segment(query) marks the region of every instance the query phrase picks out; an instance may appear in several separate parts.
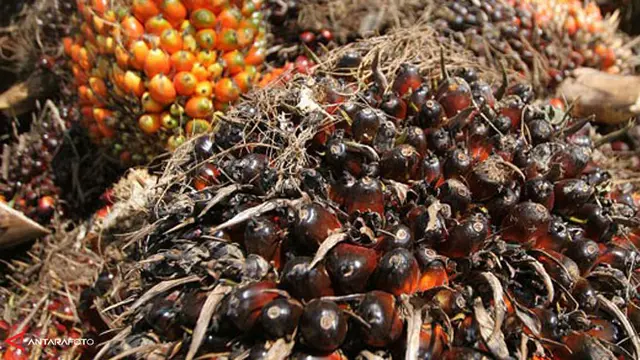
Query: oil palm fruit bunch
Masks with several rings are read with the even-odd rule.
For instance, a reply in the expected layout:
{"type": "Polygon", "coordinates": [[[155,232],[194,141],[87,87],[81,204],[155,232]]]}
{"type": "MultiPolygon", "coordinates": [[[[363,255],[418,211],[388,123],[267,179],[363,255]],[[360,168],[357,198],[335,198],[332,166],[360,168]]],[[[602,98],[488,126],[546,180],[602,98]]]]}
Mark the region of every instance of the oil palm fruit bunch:
{"type": "MultiPolygon", "coordinates": [[[[640,357],[636,326],[622,314],[635,309],[639,252],[625,236],[633,230],[638,203],[611,196],[610,177],[591,160],[594,144],[585,123],[550,107],[533,104],[530,84],[489,83],[487,74],[472,67],[446,69],[444,56],[440,73],[407,63],[391,68],[374,60],[369,78],[356,78],[371,56],[344,51],[327,76],[317,70],[313,78],[297,76],[287,88],[272,88],[254,101],[243,102],[221,120],[217,133],[200,136],[180,149],[159,183],[168,184],[145,213],[147,225],[130,229],[125,255],[106,261],[105,271],[113,274],[113,287],[88,298],[86,308],[107,309],[102,313],[114,329],[124,329],[105,351],[105,357],[142,348],[155,350],[154,356],[184,356],[189,359],[214,353],[223,358],[359,359],[378,356],[384,359],[560,359],[640,357]]],[[[104,238],[115,249],[124,249],[117,236],[104,238]]]]}
{"type": "Polygon", "coordinates": [[[489,65],[500,66],[500,61],[506,61],[510,67],[545,86],[554,87],[566,76],[568,71],[581,66],[591,67],[614,73],[627,72],[633,68],[627,62],[632,53],[622,46],[625,39],[624,35],[616,31],[617,24],[612,19],[604,19],[596,3],[570,0],[555,1],[539,0],[479,1],[445,1],[435,12],[435,17],[440,29],[467,45],[479,56],[487,61],[489,65]]]}
{"type": "Polygon", "coordinates": [[[78,0],[78,31],[65,41],[65,49],[71,60],[71,69],[75,78],[84,124],[98,142],[105,143],[123,163],[138,163],[146,161],[163,149],[173,149],[190,136],[209,131],[212,127],[213,112],[217,110],[224,110],[250,88],[257,79],[260,67],[265,57],[265,30],[261,0],[226,1],[176,0],[89,1],[78,0]]]}
{"type": "MultiPolygon", "coordinates": [[[[2,168],[5,169],[0,186],[0,200],[9,204],[29,217],[43,224],[47,224],[56,212],[62,213],[58,199],[60,190],[56,184],[56,177],[52,167],[53,160],[63,141],[64,129],[64,123],[58,123],[45,109],[41,121],[33,122],[31,131],[21,134],[11,145],[5,145],[2,151],[2,168]]],[[[67,115],[64,110],[62,116],[67,115]]]]}
{"type": "Polygon", "coordinates": [[[97,148],[91,141],[86,131],[77,124],[78,113],[72,105],[61,102],[55,104],[51,101],[47,101],[32,124],[30,130],[19,135],[3,147],[0,153],[0,167],[2,171],[0,178],[0,200],[42,225],[51,225],[51,220],[55,217],[78,221],[83,220],[95,209],[102,205],[99,195],[116,180],[123,170],[120,165],[102,155],[96,156],[97,148]]]}
{"type": "MultiPolygon", "coordinates": [[[[37,111],[37,100],[42,104],[48,99],[56,101],[69,95],[68,78],[65,63],[65,58],[61,53],[61,39],[69,34],[68,14],[75,8],[75,1],[71,0],[49,1],[41,0],[20,2],[4,2],[0,11],[3,15],[1,32],[3,40],[0,45],[0,102],[0,131],[4,134],[28,132],[32,121],[32,112],[37,111]]],[[[3,137],[2,143],[7,143],[12,137],[3,137]]]]}

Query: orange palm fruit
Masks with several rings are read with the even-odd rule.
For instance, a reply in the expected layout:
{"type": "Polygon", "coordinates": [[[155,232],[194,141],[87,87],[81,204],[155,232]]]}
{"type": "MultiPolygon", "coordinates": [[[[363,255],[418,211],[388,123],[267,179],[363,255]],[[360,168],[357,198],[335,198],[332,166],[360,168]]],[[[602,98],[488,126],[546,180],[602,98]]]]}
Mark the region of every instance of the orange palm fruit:
{"type": "Polygon", "coordinates": [[[169,104],[175,100],[177,95],[176,90],[170,78],[161,73],[159,73],[153,77],[150,81],[148,85],[149,92],[152,98],[156,101],[162,104],[169,104]]]}
{"type": "Polygon", "coordinates": [[[216,83],[215,88],[215,97],[217,101],[222,102],[233,102],[238,98],[240,94],[240,90],[238,86],[232,79],[228,78],[222,78],[216,83]]]}
{"type": "Polygon", "coordinates": [[[157,6],[154,1],[150,0],[133,0],[131,8],[133,14],[139,21],[143,23],[150,18],[159,14],[161,10],[157,6]]]}
{"type": "Polygon", "coordinates": [[[149,48],[146,42],[141,40],[137,40],[131,44],[129,50],[131,55],[129,61],[132,67],[139,70],[143,70],[145,63],[147,57],[149,53],[149,48]]]}
{"type": "Polygon", "coordinates": [[[120,23],[122,29],[128,41],[134,41],[139,39],[145,34],[145,30],[142,24],[133,16],[126,16],[120,23]]]}
{"type": "Polygon", "coordinates": [[[244,56],[241,52],[237,50],[233,50],[233,51],[225,53],[222,57],[228,70],[230,75],[234,75],[244,70],[245,62],[244,56]]]}
{"type": "Polygon", "coordinates": [[[144,133],[148,134],[152,134],[160,130],[161,126],[161,120],[159,114],[144,114],[139,118],[138,123],[139,127],[144,133]]]}
{"type": "Polygon", "coordinates": [[[210,131],[211,127],[210,123],[203,119],[193,119],[186,124],[185,129],[186,133],[191,136],[208,132],[210,131]]]}
{"type": "Polygon", "coordinates": [[[161,15],[156,16],[152,17],[147,20],[144,25],[145,31],[146,33],[151,35],[160,36],[164,30],[171,29],[172,25],[161,15]]]}
{"type": "Polygon", "coordinates": [[[178,31],[174,29],[167,29],[162,32],[160,39],[160,48],[170,54],[173,54],[181,50],[183,45],[182,37],[178,31]]]}
{"type": "Polygon", "coordinates": [[[242,19],[242,15],[240,11],[236,8],[227,8],[221,12],[218,16],[217,21],[220,28],[228,28],[237,29],[239,26],[242,19]]]}
{"type": "Polygon", "coordinates": [[[151,96],[149,92],[145,92],[142,96],[140,100],[143,108],[145,112],[150,113],[157,113],[162,112],[163,108],[164,110],[164,105],[154,100],[151,96]]]}
{"type": "Polygon", "coordinates": [[[160,3],[160,8],[164,17],[173,24],[178,24],[187,18],[187,10],[183,3],[179,0],[162,0],[160,3]]]}
{"type": "Polygon", "coordinates": [[[210,29],[214,27],[216,19],[215,14],[211,11],[202,7],[201,9],[196,10],[191,14],[190,21],[194,25],[196,29],[210,29]]]}
{"type": "Polygon", "coordinates": [[[209,81],[200,81],[196,86],[195,91],[195,95],[198,96],[210,98],[212,96],[213,92],[213,86],[211,82],[209,81]]]}
{"type": "Polygon", "coordinates": [[[144,71],[147,76],[151,78],[158,74],[168,74],[171,69],[171,64],[170,57],[163,50],[159,49],[153,49],[149,51],[149,52],[145,60],[144,67],[144,71]]]}
{"type": "Polygon", "coordinates": [[[91,88],[96,95],[103,98],[104,100],[107,96],[107,92],[108,90],[106,85],[104,81],[101,79],[97,77],[93,77],[89,78],[89,83],[91,88]]]}
{"type": "Polygon", "coordinates": [[[171,63],[173,70],[177,72],[188,71],[192,69],[195,62],[196,58],[192,52],[181,50],[171,55],[171,63]]]}
{"type": "Polygon", "coordinates": [[[196,60],[205,67],[207,67],[216,62],[217,58],[217,53],[214,51],[206,50],[202,50],[204,51],[199,51],[196,57],[196,60]]]}
{"type": "Polygon", "coordinates": [[[197,45],[202,49],[207,50],[211,50],[215,49],[216,45],[216,32],[212,29],[201,29],[196,33],[195,37],[197,45]]]}
{"type": "Polygon", "coordinates": [[[245,93],[246,92],[250,89],[253,82],[253,77],[250,72],[246,71],[243,71],[233,76],[233,80],[238,86],[241,92],[245,93]]]}
{"type": "Polygon", "coordinates": [[[198,62],[197,61],[192,68],[191,72],[195,75],[197,79],[201,81],[203,80],[207,80],[210,76],[210,75],[206,67],[202,64],[198,62]]]}
{"type": "Polygon", "coordinates": [[[189,72],[184,71],[176,74],[174,77],[173,81],[177,94],[184,96],[188,96],[192,95],[195,91],[198,83],[198,80],[195,75],[189,72]]]}
{"type": "Polygon", "coordinates": [[[239,46],[238,36],[236,30],[232,29],[222,29],[218,35],[217,38],[218,43],[217,48],[224,51],[231,51],[237,49],[240,45],[239,46]]]}
{"type": "Polygon", "coordinates": [[[124,89],[126,93],[134,95],[135,97],[139,97],[143,94],[145,90],[143,82],[141,77],[136,73],[131,71],[127,71],[124,76],[124,84],[125,89],[124,89]]]}
{"type": "Polygon", "coordinates": [[[187,102],[185,107],[185,111],[188,116],[195,118],[202,118],[210,115],[213,110],[213,103],[209,98],[197,96],[192,96],[187,102]]]}
{"type": "Polygon", "coordinates": [[[244,60],[246,65],[252,65],[257,66],[263,63],[266,58],[266,49],[265,49],[261,47],[254,47],[252,48],[251,48],[247,55],[246,55],[244,60]]]}

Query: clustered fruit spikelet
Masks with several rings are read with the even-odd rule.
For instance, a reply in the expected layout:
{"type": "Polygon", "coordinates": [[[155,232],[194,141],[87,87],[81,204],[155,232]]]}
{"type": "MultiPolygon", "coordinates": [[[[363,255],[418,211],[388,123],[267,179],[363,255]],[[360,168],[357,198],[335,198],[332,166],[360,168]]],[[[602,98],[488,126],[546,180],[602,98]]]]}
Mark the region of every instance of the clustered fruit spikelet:
{"type": "MultiPolygon", "coordinates": [[[[330,76],[300,77],[272,97],[283,102],[265,109],[250,102],[241,104],[229,115],[234,121],[221,120],[219,131],[196,138],[184,164],[172,170],[187,176],[187,184],[169,186],[156,213],[147,220],[154,225],[127,251],[129,262],[105,270],[120,281],[140,284],[113,297],[95,295],[112,306],[108,315],[120,322],[123,311],[135,331],[110,347],[110,356],[134,346],[176,342],[193,343],[204,309],[208,309],[198,354],[223,353],[230,358],[266,359],[283,342],[289,345],[290,359],[360,359],[373,352],[385,359],[485,359],[495,358],[576,359],[575,354],[610,360],[629,350],[632,346],[606,347],[633,336],[613,310],[615,300],[633,313],[639,241],[620,221],[634,215],[639,203],[610,184],[609,174],[594,164],[589,126],[550,106],[533,103],[533,90],[528,84],[493,83],[475,68],[444,69],[440,78],[426,78],[416,65],[402,64],[391,80],[355,81],[364,61],[359,53],[346,53],[330,76]],[[145,295],[161,284],[195,276],[193,283],[176,285],[151,299],[145,295]],[[120,305],[123,298],[146,299],[143,307],[120,305]],[[300,98],[312,99],[320,108],[298,106],[300,98]],[[311,82],[316,88],[311,96],[304,88],[311,82]],[[215,294],[216,306],[206,308],[215,294]],[[293,159],[285,160],[293,148],[293,159]]],[[[189,346],[171,350],[186,353],[189,346]]]]}
{"type": "Polygon", "coordinates": [[[128,1],[78,0],[78,32],[64,40],[65,50],[71,59],[71,68],[77,88],[83,123],[95,140],[111,147],[111,151],[125,164],[146,161],[163,149],[174,149],[191,136],[211,130],[214,110],[223,111],[257,81],[260,67],[265,58],[265,33],[261,0],[132,0],[128,1]]]}
{"type": "Polygon", "coordinates": [[[462,42],[491,66],[499,67],[503,63],[532,79],[553,90],[571,70],[581,66],[591,67],[612,73],[626,72],[630,69],[626,62],[631,53],[622,46],[623,42],[619,34],[615,33],[615,25],[610,21],[604,19],[596,3],[573,0],[552,1],[546,0],[516,0],[500,1],[492,0],[477,2],[468,0],[462,1],[444,0],[435,12],[435,24],[444,34],[448,34],[462,42]]]}

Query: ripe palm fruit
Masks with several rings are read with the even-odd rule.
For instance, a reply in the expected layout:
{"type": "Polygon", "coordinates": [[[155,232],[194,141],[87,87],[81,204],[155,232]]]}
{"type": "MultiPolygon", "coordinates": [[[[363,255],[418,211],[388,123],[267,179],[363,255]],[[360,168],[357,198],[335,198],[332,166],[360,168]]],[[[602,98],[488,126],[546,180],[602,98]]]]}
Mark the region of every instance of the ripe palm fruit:
{"type": "Polygon", "coordinates": [[[395,298],[392,294],[381,291],[373,291],[366,294],[359,306],[357,310],[358,315],[364,319],[372,328],[363,328],[364,341],[367,345],[375,347],[383,347],[397,340],[402,334],[403,325],[400,316],[399,310],[395,298]]]}
{"type": "Polygon", "coordinates": [[[262,311],[267,304],[279,297],[278,293],[268,290],[275,288],[275,284],[267,281],[250,284],[237,289],[232,293],[227,304],[226,311],[226,315],[238,329],[245,331],[253,327],[260,317],[262,311]]]}
{"type": "Polygon", "coordinates": [[[57,202],[60,190],[55,183],[55,175],[51,168],[54,153],[58,148],[57,133],[46,133],[40,138],[28,136],[32,134],[28,133],[22,136],[29,141],[24,142],[28,146],[5,147],[3,154],[11,155],[6,157],[8,163],[1,162],[7,170],[8,177],[4,179],[0,185],[0,194],[2,202],[11,202],[12,207],[40,223],[45,224],[49,222],[55,210],[58,206],[57,202]]]}
{"type": "Polygon", "coordinates": [[[281,298],[272,301],[265,305],[261,313],[260,322],[266,334],[273,339],[282,338],[286,336],[290,336],[295,330],[298,324],[298,321],[302,312],[302,305],[294,300],[281,298]]]}
{"type": "MultiPolygon", "coordinates": [[[[53,118],[49,112],[45,111],[40,116],[42,120],[32,123],[30,131],[22,134],[13,143],[5,144],[1,152],[0,167],[4,170],[0,180],[0,202],[4,202],[39,223],[44,225],[49,223],[55,213],[62,214],[63,210],[59,197],[61,190],[57,175],[64,179],[64,173],[55,171],[52,165],[57,154],[62,151],[63,140],[65,132],[60,123],[53,118]]],[[[69,114],[68,108],[60,106],[60,116],[67,121],[69,114]]]]}
{"type": "MultiPolygon", "coordinates": [[[[634,299],[638,258],[625,239],[638,242],[638,231],[634,225],[638,197],[611,194],[605,177],[593,175],[591,153],[571,146],[590,148],[592,143],[572,144],[565,131],[533,139],[527,131],[531,122],[558,116],[552,109],[532,102],[530,86],[501,86],[492,94],[483,84],[486,74],[467,69],[452,69],[448,79],[431,93],[407,65],[397,72],[404,89],[392,94],[393,79],[374,84],[344,74],[344,83],[360,83],[348,93],[329,76],[312,79],[332,89],[305,95],[332,113],[310,111],[304,115],[288,102],[305,81],[273,89],[278,114],[257,113],[251,101],[234,110],[216,133],[189,143],[193,150],[179,154],[185,165],[185,185],[203,181],[204,187],[166,185],[147,221],[158,225],[140,240],[142,247],[121,247],[116,237],[114,245],[128,253],[124,264],[147,270],[136,285],[134,297],[170,279],[193,281],[184,285],[172,280],[175,293],[207,291],[207,303],[219,299],[199,353],[249,354],[249,358],[266,358],[269,350],[291,349],[294,358],[325,359],[344,354],[354,359],[367,352],[383,358],[517,358],[523,350],[556,358],[555,344],[573,331],[623,345],[619,337],[588,327],[592,318],[599,327],[619,312],[634,299]],[[260,189],[263,173],[278,170],[276,186],[260,189]],[[422,104],[404,118],[396,106],[399,100],[422,104]],[[428,135],[439,132],[449,140],[436,146],[428,135]],[[296,130],[283,136],[281,114],[296,130]],[[213,204],[207,215],[196,219],[201,203],[213,204]],[[535,344],[534,332],[555,341],[535,344]],[[278,253],[284,267],[268,266],[278,253]],[[469,95],[478,106],[468,106],[469,95]],[[332,122],[328,130],[323,124],[323,119],[332,122]],[[289,136],[304,136],[292,143],[289,136]],[[314,134],[326,134],[322,142],[314,134]]],[[[139,310],[115,313],[126,322],[137,322],[139,310]]],[[[636,330],[625,329],[623,335],[633,339],[636,330]]],[[[132,326],[134,332],[146,331],[132,326]]]]}
{"type": "Polygon", "coordinates": [[[328,255],[326,261],[326,266],[332,280],[335,290],[340,294],[346,294],[359,293],[365,290],[368,280],[376,268],[377,258],[377,253],[373,250],[360,246],[348,244],[338,244],[328,255]]]}
{"type": "Polygon", "coordinates": [[[79,104],[83,110],[82,125],[88,129],[95,141],[108,147],[110,151],[124,163],[139,163],[149,160],[163,150],[171,150],[191,136],[211,130],[215,111],[225,109],[258,80],[258,71],[265,57],[265,33],[261,0],[227,1],[156,0],[104,1],[78,0],[77,32],[65,41],[79,96],[79,104]]]}
{"type": "Polygon", "coordinates": [[[547,71],[541,74],[543,86],[547,86],[551,89],[561,81],[569,71],[582,66],[592,67],[612,73],[633,70],[625,67],[625,59],[631,56],[631,52],[620,45],[623,39],[615,33],[615,26],[603,17],[596,2],[584,2],[577,0],[556,1],[552,0],[511,0],[507,1],[493,0],[477,2],[471,0],[461,1],[442,0],[435,14],[436,24],[444,34],[451,35],[457,34],[453,38],[462,41],[483,60],[494,66],[501,66],[495,59],[508,59],[510,67],[524,75],[534,71],[540,58],[544,58],[547,71]],[[486,56],[493,51],[500,56],[486,56]]]}
{"type": "Polygon", "coordinates": [[[302,337],[307,345],[312,348],[321,351],[331,352],[335,350],[342,344],[346,337],[348,328],[347,320],[341,309],[334,302],[316,299],[309,302],[305,307],[300,322],[300,330],[302,337]]]}
{"type": "Polygon", "coordinates": [[[386,253],[380,260],[373,276],[373,283],[375,288],[381,290],[389,292],[397,296],[404,294],[411,294],[417,290],[420,276],[420,272],[418,263],[413,254],[409,250],[401,248],[396,248],[386,253]]]}

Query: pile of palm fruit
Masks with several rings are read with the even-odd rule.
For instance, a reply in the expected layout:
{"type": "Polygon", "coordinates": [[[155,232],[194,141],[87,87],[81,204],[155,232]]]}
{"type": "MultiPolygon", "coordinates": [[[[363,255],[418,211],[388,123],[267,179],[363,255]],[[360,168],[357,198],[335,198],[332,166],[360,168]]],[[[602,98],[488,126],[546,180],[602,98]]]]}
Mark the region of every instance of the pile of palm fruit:
{"type": "Polygon", "coordinates": [[[32,219],[44,225],[50,225],[53,218],[71,218],[75,220],[85,217],[100,202],[98,198],[102,191],[117,178],[119,165],[102,155],[96,154],[98,150],[88,139],[86,132],[78,123],[79,108],[76,104],[71,76],[68,72],[61,39],[70,33],[69,15],[75,11],[75,2],[66,1],[34,1],[22,4],[5,4],[7,27],[0,29],[0,64],[2,80],[0,99],[0,127],[3,131],[0,164],[0,201],[23,213],[32,219]],[[8,15],[21,9],[13,18],[8,15]]]}
{"type": "Polygon", "coordinates": [[[54,185],[55,177],[51,170],[51,166],[55,152],[60,146],[57,135],[65,131],[59,127],[65,125],[54,121],[52,116],[46,116],[41,121],[34,124],[31,132],[21,135],[15,146],[4,146],[3,153],[2,166],[5,170],[0,187],[1,201],[11,203],[12,207],[30,217],[44,223],[48,222],[56,210],[56,203],[60,190],[54,185]]]}
{"type": "MultiPolygon", "coordinates": [[[[136,171],[102,198],[107,205],[90,223],[50,240],[29,260],[14,261],[0,297],[5,303],[0,340],[26,330],[26,337],[88,337],[105,346],[41,350],[27,346],[25,351],[3,343],[0,350],[5,359],[90,355],[99,358],[333,359],[640,359],[637,264],[640,220],[636,217],[640,198],[631,182],[621,187],[616,150],[628,153],[636,146],[633,134],[612,143],[585,119],[564,112],[570,104],[535,100],[539,85],[550,91],[575,66],[591,66],[614,73],[631,71],[624,48],[613,39],[593,4],[578,8],[573,1],[450,2],[432,17],[435,26],[421,25],[346,46],[325,55],[312,70],[308,59],[300,56],[293,67],[300,73],[275,87],[255,91],[232,107],[227,107],[259,79],[258,70],[267,53],[260,4],[255,0],[235,2],[133,0],[128,8],[117,1],[79,1],[78,32],[64,41],[75,83],[83,127],[122,164],[146,163],[163,150],[174,150],[156,181],[136,171]],[[195,75],[193,92],[186,93],[185,79],[195,75]]],[[[31,193],[48,196],[35,181],[28,167],[24,178],[11,174],[10,199],[26,199],[25,212],[37,218],[45,214],[31,193]]],[[[8,165],[15,170],[30,156],[50,153],[46,132],[8,165]]],[[[300,41],[322,51],[327,32],[301,33],[300,41]]]]}
{"type": "Polygon", "coordinates": [[[302,20],[298,25],[301,29],[316,32],[327,29],[335,32],[338,39],[343,41],[373,35],[393,25],[401,27],[424,21],[431,23],[445,36],[454,38],[466,47],[472,49],[484,64],[498,69],[503,66],[521,73],[540,92],[552,91],[568,74],[570,70],[582,66],[592,67],[614,73],[631,73],[635,66],[631,49],[625,45],[629,37],[618,31],[619,16],[604,16],[595,1],[565,0],[519,0],[461,1],[441,0],[430,2],[405,1],[401,2],[379,1],[380,8],[371,7],[369,2],[331,0],[319,2],[303,2],[294,7],[302,20]]]}
{"type": "MultiPolygon", "coordinates": [[[[16,130],[24,133],[4,139],[7,143],[3,151],[0,193],[2,201],[42,224],[49,224],[53,214],[82,206],[94,208],[101,190],[122,171],[118,167],[148,162],[161,153],[178,145],[191,135],[211,130],[213,112],[224,108],[257,82],[260,68],[265,56],[265,26],[261,2],[225,2],[137,1],[117,3],[104,1],[50,2],[35,1],[31,12],[24,10],[11,26],[25,29],[2,45],[3,61],[23,82],[11,88],[21,95],[26,91],[26,99],[7,111],[3,126],[10,135],[16,130]],[[34,111],[39,120],[31,124],[28,113],[13,124],[10,120],[22,103],[33,103],[46,90],[51,96],[52,81],[54,102],[34,111]],[[32,50],[28,41],[32,36],[45,44],[32,50]],[[88,133],[96,147],[84,141],[88,133]],[[96,152],[103,153],[97,162],[96,152]],[[87,153],[94,159],[87,162],[87,153]],[[63,18],[63,13],[72,18],[63,18]]],[[[0,110],[5,99],[15,97],[1,94],[0,110]]]]}
{"type": "Polygon", "coordinates": [[[553,107],[533,102],[533,91],[529,83],[493,81],[500,75],[458,62],[454,55],[463,50],[446,42],[447,52],[440,57],[436,49],[417,48],[418,56],[398,58],[398,53],[380,53],[375,39],[340,51],[312,76],[297,76],[286,87],[259,92],[219,119],[218,131],[198,137],[177,150],[158,183],[162,185],[145,209],[145,224],[104,234],[108,248],[118,249],[118,258],[106,261],[98,285],[86,291],[81,308],[102,309],[102,318],[91,317],[93,327],[110,327],[115,336],[98,355],[107,358],[112,356],[247,359],[513,359],[635,358],[640,355],[636,298],[638,252],[633,242],[638,198],[611,185],[611,174],[597,166],[591,126],[553,107]],[[123,240],[115,233],[130,234],[123,240]]]}
{"type": "Polygon", "coordinates": [[[624,37],[617,33],[615,19],[604,19],[597,5],[593,1],[584,5],[582,1],[567,0],[559,1],[533,0],[513,1],[486,1],[482,2],[464,1],[445,1],[434,12],[436,23],[443,31],[469,46],[481,59],[498,66],[502,61],[529,78],[553,89],[567,76],[569,71],[581,66],[592,67],[613,73],[628,72],[632,70],[629,60],[632,55],[629,49],[623,47],[624,37]]]}

